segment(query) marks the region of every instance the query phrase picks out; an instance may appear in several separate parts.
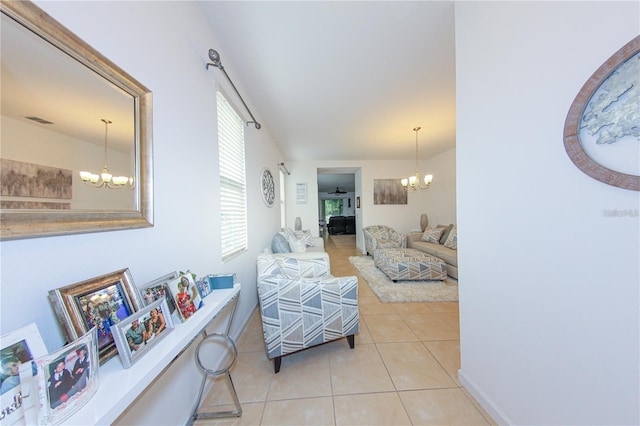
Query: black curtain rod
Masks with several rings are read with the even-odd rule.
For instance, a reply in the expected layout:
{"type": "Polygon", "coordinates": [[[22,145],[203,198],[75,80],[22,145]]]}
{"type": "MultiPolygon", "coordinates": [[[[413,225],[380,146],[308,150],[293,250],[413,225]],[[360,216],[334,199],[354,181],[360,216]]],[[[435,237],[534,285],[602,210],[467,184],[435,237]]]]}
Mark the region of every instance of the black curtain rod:
{"type": "Polygon", "coordinates": [[[207,70],[211,64],[212,65],[218,68],[222,71],[236,93],[240,99],[245,108],[248,112],[251,117],[252,121],[248,121],[246,125],[253,123],[256,129],[260,129],[261,125],[255,118],[251,112],[240,94],[221,63],[220,55],[217,51],[213,49],[209,49],[208,55],[212,62],[206,64],[207,70]]]}

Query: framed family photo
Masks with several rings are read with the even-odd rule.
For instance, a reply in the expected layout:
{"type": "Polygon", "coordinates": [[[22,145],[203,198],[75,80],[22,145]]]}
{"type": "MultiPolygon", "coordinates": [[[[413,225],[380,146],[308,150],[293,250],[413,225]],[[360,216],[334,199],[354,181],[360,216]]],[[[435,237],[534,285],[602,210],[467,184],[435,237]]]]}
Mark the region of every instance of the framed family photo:
{"type": "Polygon", "coordinates": [[[169,310],[166,298],[163,298],[148,305],[119,323],[114,327],[114,339],[124,368],[129,368],[154,346],[174,329],[174,323],[169,310]]]}
{"type": "Polygon", "coordinates": [[[178,311],[181,320],[185,321],[194,314],[202,305],[202,299],[198,291],[192,273],[186,273],[169,282],[169,288],[178,311]]]}
{"type": "Polygon", "coordinates": [[[114,340],[112,327],[140,309],[142,304],[128,268],[111,273],[50,291],[48,295],[68,341],[73,341],[95,326],[97,330],[97,341],[100,365],[118,353],[114,340]]]}
{"type": "Polygon", "coordinates": [[[165,297],[167,298],[167,304],[169,309],[169,313],[173,314],[176,309],[176,307],[168,287],[169,282],[178,278],[178,274],[174,271],[152,281],[138,287],[140,298],[146,306],[165,297]]]}
{"type": "Polygon", "coordinates": [[[60,349],[36,360],[40,407],[38,415],[38,424],[59,424],[69,417],[89,401],[98,390],[99,371],[98,362],[97,327],[92,327],[87,333],[60,349]]]}
{"type": "Polygon", "coordinates": [[[34,377],[35,373],[32,363],[36,358],[46,355],[47,351],[35,322],[0,337],[0,358],[1,362],[0,381],[0,408],[2,412],[0,419],[2,425],[11,425],[17,423],[28,424],[34,421],[25,417],[26,411],[35,406],[37,398],[37,385],[34,377]]]}

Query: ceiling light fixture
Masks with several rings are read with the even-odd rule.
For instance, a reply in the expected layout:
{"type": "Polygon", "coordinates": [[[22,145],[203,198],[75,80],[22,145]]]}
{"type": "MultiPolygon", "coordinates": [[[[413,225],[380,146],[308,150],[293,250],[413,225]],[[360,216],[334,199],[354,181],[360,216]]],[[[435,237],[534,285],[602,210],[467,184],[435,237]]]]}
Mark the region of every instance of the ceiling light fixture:
{"type": "Polygon", "coordinates": [[[421,183],[420,179],[420,175],[418,171],[418,132],[422,127],[416,127],[412,129],[416,134],[416,166],[415,175],[401,180],[402,185],[408,190],[409,189],[415,191],[419,190],[423,191],[428,189],[434,177],[430,174],[424,176],[424,187],[421,183]]]}
{"type": "Polygon", "coordinates": [[[133,177],[121,176],[114,176],[109,172],[108,167],[107,151],[108,147],[108,140],[107,136],[108,130],[108,125],[113,123],[112,121],[105,119],[101,119],[105,124],[104,149],[104,167],[102,173],[96,174],[85,171],[79,171],[83,183],[95,188],[104,188],[115,189],[122,188],[126,186],[132,187],[134,182],[133,177]]]}

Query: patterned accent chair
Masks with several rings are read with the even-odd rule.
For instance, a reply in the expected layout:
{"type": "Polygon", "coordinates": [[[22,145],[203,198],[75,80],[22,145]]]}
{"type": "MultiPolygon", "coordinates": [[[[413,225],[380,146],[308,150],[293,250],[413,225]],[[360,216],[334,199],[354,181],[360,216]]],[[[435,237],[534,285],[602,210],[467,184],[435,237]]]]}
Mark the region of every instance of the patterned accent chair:
{"type": "Polygon", "coordinates": [[[374,225],[363,228],[363,232],[365,240],[365,248],[367,253],[375,258],[375,250],[382,248],[406,248],[406,236],[399,233],[392,228],[384,225],[374,225]]]}
{"type": "Polygon", "coordinates": [[[267,357],[274,360],[274,372],[279,373],[282,357],[291,353],[344,337],[346,336],[351,350],[355,345],[354,335],[359,332],[358,289],[358,281],[356,276],[335,277],[330,274],[329,257],[327,253],[310,253],[293,254],[260,254],[257,260],[257,285],[267,357]]]}

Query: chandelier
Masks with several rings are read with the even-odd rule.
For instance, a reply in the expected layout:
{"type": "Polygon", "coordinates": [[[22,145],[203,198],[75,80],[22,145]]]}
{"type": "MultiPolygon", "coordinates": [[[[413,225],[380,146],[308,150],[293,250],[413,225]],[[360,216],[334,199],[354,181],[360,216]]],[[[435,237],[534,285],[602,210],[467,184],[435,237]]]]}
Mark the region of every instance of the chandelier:
{"type": "Polygon", "coordinates": [[[405,178],[401,180],[402,185],[408,190],[409,189],[415,191],[419,190],[423,191],[428,189],[434,177],[431,174],[425,175],[423,181],[425,185],[421,184],[420,175],[418,171],[418,132],[422,127],[416,127],[412,129],[416,134],[416,168],[415,175],[405,178]]]}
{"type": "Polygon", "coordinates": [[[132,188],[134,181],[133,177],[121,176],[114,176],[109,172],[107,155],[108,141],[107,135],[108,131],[108,125],[113,123],[112,121],[105,119],[100,120],[105,123],[104,152],[104,165],[102,173],[98,174],[95,174],[91,172],[81,171],[79,173],[83,183],[95,188],[103,188],[116,189],[128,186],[132,188]]]}

